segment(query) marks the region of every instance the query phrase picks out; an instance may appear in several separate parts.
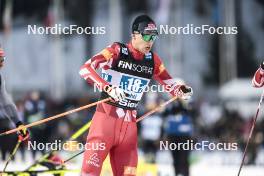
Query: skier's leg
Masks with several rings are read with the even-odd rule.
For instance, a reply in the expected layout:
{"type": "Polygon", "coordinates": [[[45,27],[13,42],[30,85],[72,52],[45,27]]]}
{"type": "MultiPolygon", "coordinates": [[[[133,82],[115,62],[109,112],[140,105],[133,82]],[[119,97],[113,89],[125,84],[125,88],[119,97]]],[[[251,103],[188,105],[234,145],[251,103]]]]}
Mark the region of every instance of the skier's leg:
{"type": "Polygon", "coordinates": [[[137,127],[135,122],[123,122],[122,129],[120,130],[121,132],[119,136],[119,144],[111,149],[110,152],[110,159],[113,172],[113,176],[129,176],[136,175],[136,171],[138,158],[137,149],[137,127]]]}
{"type": "Polygon", "coordinates": [[[113,130],[115,122],[115,118],[108,117],[107,114],[100,112],[96,111],[92,120],[92,122],[87,139],[86,147],[82,166],[82,176],[99,176],[101,171],[103,162],[105,159],[112,145],[112,138],[114,135],[114,130],[113,130]]]}

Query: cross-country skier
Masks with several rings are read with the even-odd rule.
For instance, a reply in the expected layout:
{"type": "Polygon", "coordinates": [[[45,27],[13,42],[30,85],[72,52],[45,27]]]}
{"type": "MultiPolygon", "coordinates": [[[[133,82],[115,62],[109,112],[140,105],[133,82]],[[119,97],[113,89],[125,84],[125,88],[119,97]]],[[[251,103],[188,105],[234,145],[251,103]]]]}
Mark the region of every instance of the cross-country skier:
{"type": "Polygon", "coordinates": [[[264,84],[264,63],[263,61],[260,65],[260,66],[255,73],[253,78],[252,80],[252,84],[253,86],[258,88],[263,86],[264,84]]]}
{"type": "Polygon", "coordinates": [[[110,152],[110,160],[114,176],[132,175],[136,175],[136,171],[138,158],[137,151],[137,128],[136,119],[137,115],[136,108],[143,95],[143,91],[152,79],[156,80],[162,85],[174,96],[180,96],[185,99],[192,95],[192,90],[189,86],[177,84],[168,73],[163,64],[159,56],[155,53],[151,51],[152,46],[158,34],[157,28],[155,23],[148,15],[141,15],[136,18],[132,25],[132,30],[131,41],[127,44],[120,43],[116,42],[104,49],[99,53],[91,58],[81,67],[80,74],[87,82],[97,86],[103,91],[102,98],[110,97],[114,100],[112,102],[99,104],[93,117],[92,122],[87,139],[87,144],[90,148],[86,149],[84,156],[82,168],[82,175],[95,176],[99,176],[100,174],[103,162],[110,152]],[[102,76],[99,76],[96,72],[97,69],[102,69],[102,76]],[[91,149],[91,146],[100,146],[95,149],[91,149]]]}
{"type": "MultiPolygon", "coordinates": [[[[24,126],[20,119],[19,119],[16,107],[9,94],[7,93],[5,85],[5,82],[2,76],[0,75],[0,119],[7,118],[17,126],[15,127],[22,127],[24,126]]],[[[25,128],[24,128],[18,132],[18,138],[20,141],[24,141],[28,139],[29,137],[29,133],[27,129],[25,128]]],[[[4,67],[5,55],[4,51],[1,47],[0,50],[0,68],[4,67]]]]}

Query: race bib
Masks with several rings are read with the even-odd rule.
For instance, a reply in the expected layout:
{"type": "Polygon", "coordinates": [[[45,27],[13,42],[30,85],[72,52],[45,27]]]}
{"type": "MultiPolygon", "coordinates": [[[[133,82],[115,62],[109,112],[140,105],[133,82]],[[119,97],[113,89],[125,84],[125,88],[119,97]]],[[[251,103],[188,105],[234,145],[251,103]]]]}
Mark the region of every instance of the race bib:
{"type": "Polygon", "coordinates": [[[127,95],[127,99],[138,101],[142,98],[144,91],[146,88],[150,80],[142,78],[133,76],[126,75],[122,75],[120,82],[120,83],[119,87],[122,88],[127,95]]]}

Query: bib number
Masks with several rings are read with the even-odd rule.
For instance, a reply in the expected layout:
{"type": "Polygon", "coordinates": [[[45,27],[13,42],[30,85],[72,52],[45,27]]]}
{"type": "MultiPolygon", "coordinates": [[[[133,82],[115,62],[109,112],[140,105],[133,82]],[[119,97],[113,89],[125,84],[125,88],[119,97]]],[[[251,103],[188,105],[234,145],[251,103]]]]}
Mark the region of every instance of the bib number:
{"type": "Polygon", "coordinates": [[[140,100],[143,94],[144,89],[145,89],[148,84],[149,81],[147,80],[135,77],[127,76],[128,75],[123,75],[120,82],[120,87],[130,96],[127,98],[134,100],[140,100]]]}

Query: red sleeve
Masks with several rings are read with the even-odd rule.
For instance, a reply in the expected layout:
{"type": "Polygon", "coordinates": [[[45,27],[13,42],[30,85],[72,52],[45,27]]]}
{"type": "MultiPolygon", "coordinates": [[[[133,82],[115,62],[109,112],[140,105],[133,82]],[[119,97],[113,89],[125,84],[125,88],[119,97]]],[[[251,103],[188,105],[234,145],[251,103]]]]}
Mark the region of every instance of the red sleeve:
{"type": "Polygon", "coordinates": [[[171,95],[176,96],[174,93],[176,92],[174,90],[182,84],[178,83],[177,82],[176,80],[172,78],[166,69],[159,56],[155,53],[154,54],[154,66],[155,64],[154,71],[154,77],[153,75],[154,80],[158,81],[162,86],[165,86],[165,88],[171,95]]]}
{"type": "Polygon", "coordinates": [[[104,69],[106,70],[112,67],[113,64],[115,63],[120,51],[120,46],[116,43],[113,44],[102,50],[102,51],[91,58],[83,65],[81,67],[79,72],[80,76],[86,80],[86,82],[92,85],[96,85],[101,91],[107,85],[109,85],[109,83],[104,80],[96,71],[98,69],[104,69]]]}
{"type": "Polygon", "coordinates": [[[255,72],[253,79],[252,80],[252,85],[255,87],[262,87],[264,84],[264,70],[260,68],[255,72]]]}

